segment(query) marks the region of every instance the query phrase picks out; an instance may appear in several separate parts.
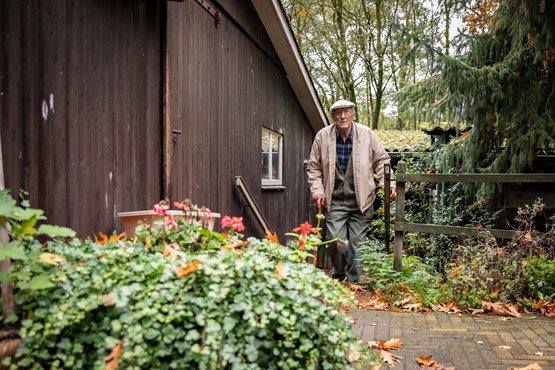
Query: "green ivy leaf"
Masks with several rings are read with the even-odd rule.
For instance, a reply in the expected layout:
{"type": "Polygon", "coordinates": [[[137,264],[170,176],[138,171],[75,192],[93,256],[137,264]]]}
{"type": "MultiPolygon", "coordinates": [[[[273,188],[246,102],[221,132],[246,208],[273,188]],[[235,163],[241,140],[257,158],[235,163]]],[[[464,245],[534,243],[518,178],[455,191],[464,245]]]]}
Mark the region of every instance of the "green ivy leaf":
{"type": "Polygon", "coordinates": [[[6,244],[0,244],[0,260],[8,257],[14,260],[26,260],[27,258],[23,247],[19,241],[13,241],[6,244]]]}
{"type": "Polygon", "coordinates": [[[41,275],[39,275],[34,277],[29,283],[27,287],[27,288],[31,290],[46,289],[55,287],[55,285],[51,280],[49,276],[45,274],[41,275]]]}
{"type": "Polygon", "coordinates": [[[72,238],[76,236],[76,233],[72,229],[65,227],[58,226],[46,224],[41,224],[37,232],[39,234],[43,234],[48,236],[52,238],[56,238],[60,237],[61,238],[72,237],[72,238]]]}
{"type": "Polygon", "coordinates": [[[3,189],[5,190],[0,191],[0,217],[8,217],[12,214],[14,207],[15,209],[16,202],[11,196],[8,189],[3,189]]]}
{"type": "Polygon", "coordinates": [[[18,221],[27,221],[35,217],[35,224],[37,220],[41,220],[46,219],[42,210],[29,208],[25,209],[18,207],[13,207],[12,211],[9,217],[18,221]]]}

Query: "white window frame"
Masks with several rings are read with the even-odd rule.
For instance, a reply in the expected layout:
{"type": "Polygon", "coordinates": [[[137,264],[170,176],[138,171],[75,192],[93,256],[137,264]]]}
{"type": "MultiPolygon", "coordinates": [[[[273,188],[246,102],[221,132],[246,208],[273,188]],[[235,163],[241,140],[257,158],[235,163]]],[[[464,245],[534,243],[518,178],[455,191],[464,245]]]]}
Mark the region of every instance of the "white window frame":
{"type": "Polygon", "coordinates": [[[268,161],[268,174],[270,179],[264,179],[262,175],[262,169],[261,172],[261,185],[264,187],[279,186],[283,186],[283,145],[284,135],[275,131],[263,127],[261,133],[261,141],[262,139],[262,135],[266,133],[270,135],[270,144],[269,142],[270,151],[267,155],[269,156],[268,161]],[[272,155],[272,144],[274,140],[278,140],[278,179],[271,179],[272,170],[273,170],[272,155]]]}

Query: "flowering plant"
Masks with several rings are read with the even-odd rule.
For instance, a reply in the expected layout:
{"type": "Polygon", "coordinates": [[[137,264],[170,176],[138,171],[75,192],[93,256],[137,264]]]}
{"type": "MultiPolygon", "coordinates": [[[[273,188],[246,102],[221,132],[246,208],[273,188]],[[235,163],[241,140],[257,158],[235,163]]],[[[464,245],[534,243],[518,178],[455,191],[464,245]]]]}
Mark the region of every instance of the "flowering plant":
{"type": "Polygon", "coordinates": [[[316,227],[312,227],[312,225],[306,221],[293,230],[293,233],[289,233],[285,234],[297,238],[290,243],[290,247],[297,248],[302,251],[314,251],[314,264],[316,264],[317,258],[317,251],[319,246],[331,243],[337,241],[338,237],[327,241],[322,241],[320,222],[326,217],[320,212],[317,215],[317,223],[316,227]]]}

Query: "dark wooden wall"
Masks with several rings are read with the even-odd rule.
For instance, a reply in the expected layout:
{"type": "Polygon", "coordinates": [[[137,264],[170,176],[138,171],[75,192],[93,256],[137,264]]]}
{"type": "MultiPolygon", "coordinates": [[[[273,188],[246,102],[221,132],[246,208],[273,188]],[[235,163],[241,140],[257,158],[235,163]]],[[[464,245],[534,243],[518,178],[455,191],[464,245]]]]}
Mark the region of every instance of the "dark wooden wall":
{"type": "Polygon", "coordinates": [[[234,176],[243,176],[272,227],[281,235],[307,219],[309,194],[302,162],[308,156],[314,133],[290,86],[283,69],[260,20],[249,1],[222,1],[218,3],[223,14],[220,25],[215,26],[213,18],[196,1],[168,2],[168,16],[169,94],[170,98],[169,115],[172,129],[184,130],[173,147],[170,195],[174,199],[189,198],[222,214],[245,215],[247,234],[256,235],[260,232],[249,209],[241,208],[243,204],[234,188],[234,176]],[[261,130],[263,126],[284,134],[284,184],[286,188],[282,190],[261,190],[261,130]]]}
{"type": "Polygon", "coordinates": [[[98,231],[109,232],[119,225],[115,213],[121,211],[149,208],[161,195],[161,159],[160,96],[161,90],[160,3],[152,0],[0,0],[0,119],[6,186],[13,190],[22,188],[29,192],[32,206],[45,209],[49,222],[73,227],[82,237],[98,231]]]}

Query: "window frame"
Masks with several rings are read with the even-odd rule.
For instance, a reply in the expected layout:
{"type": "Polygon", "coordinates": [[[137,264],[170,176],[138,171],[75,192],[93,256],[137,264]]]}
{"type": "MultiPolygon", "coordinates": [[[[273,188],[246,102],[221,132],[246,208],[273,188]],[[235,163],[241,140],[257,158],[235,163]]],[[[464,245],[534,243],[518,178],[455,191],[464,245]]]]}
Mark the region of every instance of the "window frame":
{"type": "Polygon", "coordinates": [[[263,179],[262,167],[260,172],[261,176],[261,185],[263,188],[282,187],[283,185],[283,173],[284,139],[284,135],[281,133],[273,130],[266,127],[262,127],[261,136],[261,155],[268,155],[268,174],[270,178],[273,169],[272,154],[274,153],[272,150],[272,144],[277,137],[278,143],[278,172],[277,170],[278,179],[263,179]],[[270,151],[266,154],[262,153],[262,138],[265,133],[269,134],[270,139],[269,146],[270,151]]]}

